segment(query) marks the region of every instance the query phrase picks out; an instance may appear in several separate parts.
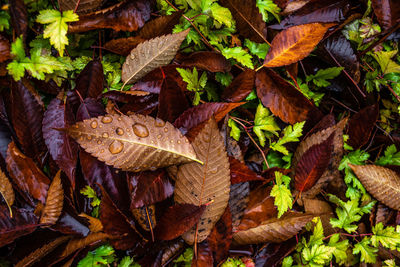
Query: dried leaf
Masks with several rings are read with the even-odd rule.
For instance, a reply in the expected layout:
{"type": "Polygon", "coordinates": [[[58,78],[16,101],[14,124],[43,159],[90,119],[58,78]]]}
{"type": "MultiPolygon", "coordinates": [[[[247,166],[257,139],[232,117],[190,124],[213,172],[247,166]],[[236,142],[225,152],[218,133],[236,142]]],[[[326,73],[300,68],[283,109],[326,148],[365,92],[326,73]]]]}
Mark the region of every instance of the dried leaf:
{"type": "Polygon", "coordinates": [[[372,6],[375,14],[378,20],[380,25],[386,30],[390,28],[396,24],[396,22],[399,18],[400,11],[400,7],[397,1],[393,0],[372,0],[372,6]]]}
{"type": "Polygon", "coordinates": [[[137,115],[126,116],[124,115],[107,115],[79,122],[67,130],[67,131],[86,151],[107,164],[123,170],[132,171],[136,171],[152,170],[168,166],[195,161],[200,162],[196,157],[196,155],[189,141],[176,129],[170,123],[157,119],[157,120],[149,116],[137,115]]]}
{"type": "Polygon", "coordinates": [[[79,74],[76,79],[76,85],[75,90],[77,90],[82,98],[84,99],[88,97],[96,99],[103,91],[104,85],[104,76],[102,63],[98,60],[91,60],[79,74]]]}
{"type": "Polygon", "coordinates": [[[176,204],[176,205],[169,207],[161,218],[155,231],[156,238],[163,240],[171,240],[176,238],[188,231],[193,226],[197,223],[205,210],[206,205],[198,206],[190,204],[176,204]]]}
{"type": "Polygon", "coordinates": [[[243,182],[254,181],[264,181],[265,179],[260,175],[254,172],[244,164],[232,157],[229,157],[230,168],[231,184],[235,184],[243,182]]]}
{"type": "Polygon", "coordinates": [[[143,0],[138,0],[136,1],[125,1],[105,9],[95,12],[83,15],[79,17],[79,21],[69,24],[68,32],[72,33],[85,32],[91,30],[109,28],[118,31],[135,31],[142,27],[146,21],[150,19],[151,7],[151,1],[143,0]]]}
{"type": "Polygon", "coordinates": [[[327,30],[335,24],[331,24],[311,23],[292,27],[282,31],[274,38],[271,44],[271,48],[266,57],[264,62],[264,66],[269,67],[277,67],[292,64],[308,56],[310,53],[323,37],[327,30]]]}
{"type": "Polygon", "coordinates": [[[231,70],[231,65],[229,61],[221,54],[216,52],[210,51],[199,51],[201,52],[196,52],[189,55],[190,56],[184,57],[181,61],[181,65],[189,67],[195,67],[212,72],[227,72],[231,70]]]}
{"type": "Polygon", "coordinates": [[[117,54],[124,56],[128,56],[130,53],[132,49],[136,48],[139,44],[147,40],[139,36],[136,36],[132,37],[120,38],[111,40],[104,44],[105,49],[117,54]]]}
{"type": "Polygon", "coordinates": [[[324,142],[312,146],[301,156],[300,160],[295,168],[295,188],[300,192],[306,191],[310,189],[317,181],[322,175],[325,171],[329,164],[331,159],[333,148],[333,140],[335,133],[332,133],[324,142]]]}
{"type": "Polygon", "coordinates": [[[148,206],[144,206],[139,208],[133,209],[131,211],[133,215],[139,224],[142,228],[143,229],[147,231],[151,231],[153,234],[153,229],[155,228],[157,224],[155,214],[155,207],[154,205],[150,205],[148,206]]]}
{"type": "Polygon", "coordinates": [[[348,133],[349,137],[348,144],[355,149],[359,148],[368,142],[369,139],[376,122],[377,122],[379,114],[379,108],[378,104],[374,104],[374,105],[366,107],[362,109],[357,113],[350,118],[349,122],[348,133]]]}
{"type": "Polygon", "coordinates": [[[89,222],[89,228],[91,233],[97,233],[103,231],[103,226],[100,220],[99,219],[88,215],[84,213],[79,214],[79,216],[86,218],[89,222]]]}
{"type": "Polygon", "coordinates": [[[218,264],[227,258],[229,254],[229,250],[232,240],[232,219],[231,212],[228,206],[225,211],[220,220],[216,223],[207,240],[210,248],[213,254],[214,262],[218,264]]]}
{"type": "Polygon", "coordinates": [[[61,214],[63,207],[64,196],[64,192],[61,180],[61,170],[59,170],[53,179],[52,183],[51,183],[47,194],[46,203],[41,216],[40,221],[41,224],[55,224],[61,214]]]}
{"type": "Polygon", "coordinates": [[[270,219],[262,223],[260,226],[243,231],[238,232],[233,235],[234,242],[241,245],[248,244],[255,244],[267,242],[275,243],[279,243],[285,241],[289,239],[298,233],[306,224],[312,220],[315,215],[305,214],[291,212],[284,216],[279,219],[275,218],[270,219]]]}
{"type": "Polygon", "coordinates": [[[161,262],[161,265],[164,266],[169,263],[171,259],[180,252],[183,247],[185,243],[183,239],[179,239],[175,241],[172,242],[174,243],[169,243],[167,248],[164,250],[161,262]]]}
{"type": "Polygon", "coordinates": [[[322,117],[320,112],[316,108],[303,94],[273,71],[265,68],[257,72],[256,77],[256,82],[257,94],[263,105],[269,108],[273,114],[277,116],[286,123],[292,124],[306,120],[312,113],[314,121],[318,117],[322,117]]]}
{"type": "Polygon", "coordinates": [[[201,242],[205,240],[216,223],[224,212],[229,200],[230,183],[229,164],[228,157],[225,150],[223,140],[219,132],[218,127],[213,118],[207,122],[203,129],[197,136],[193,142],[193,146],[200,160],[205,163],[202,165],[196,162],[183,165],[179,167],[175,187],[174,198],[177,203],[187,203],[200,206],[201,205],[208,204],[196,227],[182,235],[185,241],[191,244],[195,242],[201,242]]]}
{"type": "Polygon", "coordinates": [[[248,69],[247,69],[236,77],[228,87],[226,87],[221,96],[222,99],[228,102],[238,102],[242,100],[253,90],[255,83],[256,72],[254,70],[248,69]]]}
{"type": "Polygon", "coordinates": [[[11,206],[14,204],[15,198],[14,190],[13,190],[11,182],[9,180],[4,172],[0,170],[0,193],[5,201],[9,209],[10,215],[11,218],[12,216],[12,211],[11,206]]]}
{"type": "Polygon", "coordinates": [[[267,30],[266,25],[262,18],[262,16],[259,11],[256,5],[256,2],[251,0],[221,0],[221,4],[226,7],[231,11],[234,18],[236,22],[236,26],[240,34],[249,39],[255,42],[262,43],[268,43],[266,39],[266,34],[267,30]]]}
{"type": "Polygon", "coordinates": [[[232,217],[232,222],[233,232],[237,232],[237,228],[240,224],[245,211],[248,205],[250,192],[250,187],[248,182],[244,182],[246,183],[242,183],[231,185],[230,192],[230,194],[229,205],[232,217]]]}
{"type": "Polygon", "coordinates": [[[101,0],[59,0],[59,4],[60,8],[62,11],[71,10],[75,10],[75,9],[77,5],[76,13],[79,14],[83,14],[95,10],[101,6],[103,1],[101,0]]]}
{"type": "Polygon", "coordinates": [[[376,199],[384,204],[389,207],[396,210],[400,210],[400,179],[399,175],[395,172],[387,168],[379,166],[373,165],[364,165],[362,166],[349,164],[349,165],[368,192],[372,194],[376,199]]]}
{"type": "Polygon", "coordinates": [[[50,183],[50,181],[43,173],[35,164],[32,159],[25,156],[16,146],[14,142],[11,142],[9,145],[7,155],[7,169],[10,176],[13,182],[17,185],[20,192],[32,206],[35,206],[33,200],[34,199],[38,200],[44,204],[46,200],[47,193],[50,183]]]}
{"type": "Polygon", "coordinates": [[[165,35],[143,42],[133,49],[123,65],[122,72],[122,79],[126,84],[135,82],[151,71],[159,67],[169,64],[176,54],[182,42],[186,37],[189,31],[190,30],[186,30],[176,34],[165,35]]]}
{"type": "Polygon", "coordinates": [[[70,255],[76,251],[82,249],[91,244],[104,241],[109,238],[111,237],[108,234],[101,232],[98,233],[92,233],[85,237],[81,238],[77,238],[70,240],[61,255],[61,257],[66,257],[70,255]]]}

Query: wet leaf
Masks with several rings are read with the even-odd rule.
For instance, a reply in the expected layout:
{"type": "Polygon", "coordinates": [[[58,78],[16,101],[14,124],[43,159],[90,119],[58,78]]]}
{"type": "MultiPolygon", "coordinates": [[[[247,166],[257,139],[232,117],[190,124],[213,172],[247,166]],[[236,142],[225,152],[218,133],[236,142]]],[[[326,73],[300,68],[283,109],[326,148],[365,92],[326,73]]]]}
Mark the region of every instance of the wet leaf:
{"type": "Polygon", "coordinates": [[[373,165],[355,165],[349,164],[349,165],[356,175],[357,177],[369,193],[384,204],[389,207],[396,210],[400,210],[400,179],[399,175],[395,172],[387,168],[379,166],[373,165]]]}
{"type": "Polygon", "coordinates": [[[85,32],[91,30],[108,28],[117,31],[135,31],[142,27],[146,21],[150,19],[151,7],[151,1],[139,0],[137,1],[124,1],[108,8],[80,16],[78,21],[70,24],[68,30],[70,33],[85,32]]]}
{"type": "Polygon", "coordinates": [[[103,68],[102,63],[98,60],[91,60],[85,67],[76,78],[76,85],[75,89],[79,92],[83,99],[87,98],[87,97],[96,99],[103,91],[104,85],[104,79],[103,68]]]}
{"type": "Polygon", "coordinates": [[[335,133],[332,133],[326,140],[319,144],[314,145],[309,148],[301,157],[296,167],[295,172],[295,188],[300,192],[306,191],[310,189],[317,181],[323,174],[330,163],[333,149],[333,140],[335,133]]]}
{"type": "Polygon", "coordinates": [[[38,200],[43,204],[45,203],[48,189],[50,184],[50,181],[37,166],[32,159],[24,155],[16,146],[14,142],[10,142],[7,153],[7,169],[10,176],[13,182],[17,185],[20,192],[26,199],[30,203],[34,206],[33,203],[33,199],[38,200]]]}
{"type": "Polygon", "coordinates": [[[143,42],[133,49],[123,65],[122,72],[122,80],[126,83],[134,83],[151,71],[159,67],[169,64],[176,54],[182,42],[186,37],[189,31],[188,30],[175,34],[166,35],[143,42]]]}
{"type": "Polygon", "coordinates": [[[240,34],[249,39],[255,42],[262,43],[267,42],[266,38],[266,34],[267,30],[266,25],[262,18],[262,15],[260,14],[255,1],[249,0],[241,1],[243,0],[221,0],[221,4],[226,7],[231,11],[234,18],[236,22],[236,26],[240,34]]]}
{"type": "Polygon", "coordinates": [[[209,246],[207,241],[203,241],[203,242],[198,244],[197,249],[197,255],[193,257],[191,266],[194,267],[213,266],[213,257],[212,252],[209,246]]]}
{"type": "Polygon", "coordinates": [[[124,56],[128,56],[132,50],[132,49],[136,48],[136,46],[145,41],[147,40],[145,39],[144,39],[139,36],[136,36],[132,37],[120,38],[111,40],[104,44],[104,48],[114,53],[124,56]]]}
{"type": "Polygon", "coordinates": [[[11,58],[10,53],[10,44],[7,38],[6,38],[2,35],[0,35],[0,62],[2,62],[6,61],[11,58]]]}
{"type": "Polygon", "coordinates": [[[265,179],[260,175],[254,172],[244,164],[232,157],[229,157],[230,168],[231,184],[235,184],[243,182],[254,181],[264,181],[265,179]]]}
{"type": "Polygon", "coordinates": [[[222,99],[228,102],[238,102],[242,100],[249,94],[250,94],[254,87],[255,83],[256,72],[254,70],[248,69],[247,69],[236,77],[232,82],[223,92],[221,96],[222,99]]]}
{"type": "Polygon", "coordinates": [[[201,52],[196,52],[189,55],[190,56],[184,57],[181,61],[181,65],[189,67],[195,67],[212,72],[227,72],[231,70],[231,65],[229,61],[221,54],[216,52],[206,51],[199,51],[201,52]]]}
{"type": "Polygon", "coordinates": [[[76,6],[77,7],[76,12],[78,14],[84,14],[89,12],[95,10],[101,6],[103,1],[101,0],[60,0],[59,3],[60,8],[62,11],[71,10],[75,10],[76,6]]]}
{"type": "Polygon", "coordinates": [[[81,238],[75,238],[69,241],[67,245],[63,251],[61,255],[61,257],[66,257],[70,255],[76,251],[84,248],[89,245],[94,243],[98,243],[106,240],[111,237],[108,234],[101,232],[97,233],[92,233],[85,237],[81,238]]]}
{"type": "Polygon", "coordinates": [[[386,30],[390,28],[395,25],[400,13],[400,8],[398,4],[395,0],[372,0],[372,6],[375,14],[378,20],[380,25],[386,30]]]}
{"type": "Polygon", "coordinates": [[[52,100],[48,106],[43,119],[43,127],[42,129],[44,138],[50,154],[53,159],[57,164],[67,175],[73,187],[75,187],[75,176],[78,152],[78,145],[65,133],[54,129],[66,128],[74,124],[74,117],[71,108],[68,103],[57,97],[52,100]]]}
{"type": "Polygon", "coordinates": [[[86,218],[89,222],[89,228],[91,233],[97,233],[103,231],[103,226],[100,220],[99,219],[88,215],[84,213],[79,214],[79,216],[86,218]]]}
{"type": "Polygon", "coordinates": [[[173,29],[176,24],[178,24],[181,17],[183,13],[183,9],[179,11],[175,12],[170,15],[165,16],[161,16],[147,22],[140,31],[139,30],[138,36],[144,39],[151,39],[163,35],[171,34],[173,29]]]}
{"type": "Polygon", "coordinates": [[[303,121],[307,119],[312,112],[314,120],[317,117],[322,117],[319,112],[315,107],[303,94],[273,71],[265,68],[257,72],[256,77],[256,82],[257,94],[263,105],[269,108],[273,114],[277,116],[286,123],[294,124],[294,123],[303,121]]]}
{"type": "Polygon", "coordinates": [[[5,201],[9,209],[10,215],[11,218],[12,216],[12,211],[11,207],[14,203],[15,199],[14,189],[13,191],[12,185],[5,173],[0,170],[0,193],[3,198],[5,201]]]}
{"type": "Polygon", "coordinates": [[[348,130],[349,140],[346,142],[355,149],[359,148],[368,142],[369,139],[376,122],[377,122],[379,114],[379,108],[378,104],[374,104],[376,105],[369,106],[362,109],[357,113],[352,116],[349,121],[349,125],[348,130]]]}
{"type": "Polygon", "coordinates": [[[156,238],[162,240],[171,240],[176,238],[185,233],[197,223],[204,212],[206,208],[206,205],[198,206],[191,204],[176,204],[173,206],[169,207],[161,218],[155,231],[156,238]]]}
{"type": "Polygon", "coordinates": [[[223,213],[228,204],[230,187],[229,162],[224,146],[223,140],[219,132],[218,127],[214,119],[212,117],[201,131],[196,137],[193,143],[194,150],[199,158],[204,164],[202,165],[196,162],[186,164],[179,167],[175,186],[174,199],[177,203],[187,203],[195,205],[202,205],[207,204],[206,210],[201,217],[199,223],[189,231],[182,235],[185,241],[191,244],[195,242],[201,242],[206,239],[215,224],[223,213]],[[194,239],[197,235],[197,240],[194,239]]]}
{"type": "Polygon", "coordinates": [[[246,183],[242,183],[231,185],[230,192],[230,194],[229,205],[232,217],[232,222],[233,232],[237,232],[237,228],[240,224],[245,211],[248,205],[250,192],[250,187],[248,182],[244,182],[246,183]]]}
{"type": "Polygon", "coordinates": [[[25,4],[23,0],[10,0],[9,3],[10,14],[11,16],[12,27],[15,32],[15,35],[18,36],[23,35],[23,39],[27,39],[26,38],[28,27],[28,12],[27,12],[25,4]]]}
{"type": "Polygon", "coordinates": [[[207,240],[208,243],[213,255],[214,262],[218,264],[224,260],[228,257],[228,253],[232,240],[232,219],[231,212],[228,206],[225,211],[220,220],[216,223],[207,240]]]}
{"type": "Polygon", "coordinates": [[[173,165],[195,161],[199,162],[191,145],[185,137],[169,123],[148,116],[136,115],[127,116],[123,115],[107,115],[79,122],[66,130],[86,151],[107,164],[123,170],[132,171],[141,171],[155,169],[173,165]]]}
{"type": "Polygon", "coordinates": [[[154,205],[150,205],[148,206],[144,206],[139,208],[133,209],[131,211],[136,220],[142,228],[146,231],[151,231],[153,234],[153,229],[156,227],[157,223],[155,215],[156,210],[154,205]]]}
{"type": "Polygon", "coordinates": [[[284,216],[279,219],[275,218],[270,219],[265,221],[260,225],[254,228],[249,229],[244,231],[239,231],[233,235],[234,242],[237,244],[255,244],[267,242],[275,243],[279,243],[285,241],[289,239],[301,231],[304,226],[313,219],[314,215],[298,213],[291,212],[284,216]]]}
{"type": "Polygon", "coordinates": [[[61,214],[63,207],[64,196],[64,192],[62,184],[60,174],[61,176],[61,170],[59,170],[53,179],[48,190],[47,195],[46,202],[40,220],[40,224],[55,224],[61,214]]]}
{"type": "Polygon", "coordinates": [[[331,24],[311,23],[292,27],[282,31],[274,38],[271,44],[271,48],[268,53],[265,59],[264,64],[265,67],[277,67],[292,64],[308,56],[323,37],[327,30],[335,24],[331,24]]]}

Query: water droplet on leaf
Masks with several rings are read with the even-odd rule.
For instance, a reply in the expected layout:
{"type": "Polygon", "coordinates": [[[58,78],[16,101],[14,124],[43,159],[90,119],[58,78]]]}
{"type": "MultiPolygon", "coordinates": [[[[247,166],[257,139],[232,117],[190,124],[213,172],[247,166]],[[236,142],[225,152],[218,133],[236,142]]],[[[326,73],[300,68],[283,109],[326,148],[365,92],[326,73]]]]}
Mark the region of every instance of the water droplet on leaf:
{"type": "Polygon", "coordinates": [[[116,130],[117,135],[121,135],[120,136],[124,134],[124,130],[123,129],[118,127],[116,130]]]}
{"type": "Polygon", "coordinates": [[[163,127],[165,124],[166,123],[162,120],[158,118],[156,118],[155,125],[157,127],[163,127]]]}
{"type": "Polygon", "coordinates": [[[109,116],[105,116],[100,120],[104,123],[107,124],[112,122],[113,120],[113,118],[109,116]]]}
{"type": "Polygon", "coordinates": [[[102,135],[103,138],[108,138],[109,136],[110,135],[106,132],[105,131],[102,135]]]}
{"type": "Polygon", "coordinates": [[[149,132],[146,126],[142,124],[137,123],[132,126],[132,127],[135,134],[136,135],[139,137],[147,137],[149,134],[149,132]]]}
{"type": "Polygon", "coordinates": [[[96,129],[98,125],[98,124],[97,120],[93,120],[90,124],[91,128],[96,129]]]}
{"type": "Polygon", "coordinates": [[[117,140],[115,140],[110,144],[109,149],[109,151],[113,154],[117,154],[121,152],[122,151],[124,146],[123,143],[117,140]]]}

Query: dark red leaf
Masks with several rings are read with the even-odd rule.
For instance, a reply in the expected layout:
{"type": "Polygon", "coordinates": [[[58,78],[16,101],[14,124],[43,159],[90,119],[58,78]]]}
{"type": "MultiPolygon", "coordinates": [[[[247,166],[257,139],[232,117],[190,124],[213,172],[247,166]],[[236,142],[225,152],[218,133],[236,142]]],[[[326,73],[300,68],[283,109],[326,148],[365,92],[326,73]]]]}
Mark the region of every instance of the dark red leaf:
{"type": "Polygon", "coordinates": [[[124,105],[120,110],[123,113],[129,115],[132,113],[136,113],[146,115],[148,115],[154,111],[157,107],[159,103],[158,100],[158,95],[154,94],[151,94],[146,97],[142,99],[143,101],[136,103],[129,103],[124,105]]]}
{"type": "Polygon", "coordinates": [[[9,128],[5,122],[1,119],[0,120],[0,166],[4,172],[5,170],[6,172],[6,163],[7,151],[9,143],[12,141],[12,134],[9,128]]]}
{"type": "Polygon", "coordinates": [[[8,207],[5,205],[0,205],[0,247],[11,243],[17,238],[31,233],[35,230],[38,225],[38,218],[34,215],[33,211],[28,210],[24,209],[12,208],[13,217],[10,218],[8,207]]]}
{"type": "Polygon", "coordinates": [[[91,30],[108,28],[117,31],[128,31],[130,32],[135,31],[142,27],[150,17],[152,1],[142,0],[138,0],[136,1],[125,1],[117,4],[106,9],[91,13],[80,16],[78,21],[70,24],[68,30],[70,33],[85,32],[91,30]]]}
{"type": "Polygon", "coordinates": [[[176,12],[175,12],[170,15],[166,16],[161,16],[146,23],[143,27],[139,32],[138,34],[141,38],[146,39],[151,39],[163,35],[171,34],[173,29],[174,28],[176,24],[178,24],[181,17],[184,12],[184,10],[180,10],[176,12]]]}
{"type": "Polygon", "coordinates": [[[2,35],[0,35],[0,62],[3,62],[9,59],[10,59],[10,44],[7,38],[2,35]]]}
{"type": "Polygon", "coordinates": [[[118,249],[125,250],[129,249],[137,245],[137,243],[144,240],[140,234],[137,231],[133,222],[129,221],[127,217],[117,208],[106,191],[102,187],[102,197],[100,207],[100,219],[103,225],[104,232],[112,236],[120,237],[120,239],[114,240],[111,242],[114,248],[118,249]]]}
{"type": "Polygon", "coordinates": [[[12,28],[15,32],[15,34],[18,38],[22,34],[25,41],[26,37],[28,28],[28,15],[25,4],[23,0],[10,0],[9,2],[10,6],[9,6],[11,18],[12,28]]]}
{"type": "Polygon", "coordinates": [[[315,133],[333,126],[336,124],[334,116],[331,114],[329,114],[325,116],[303,137],[303,140],[315,133]]]}
{"type": "Polygon", "coordinates": [[[44,110],[42,106],[37,100],[41,98],[35,92],[32,86],[26,80],[17,82],[12,81],[11,98],[12,105],[11,106],[11,120],[16,134],[18,138],[18,143],[20,144],[23,151],[27,156],[36,160],[38,164],[42,165],[42,159],[47,150],[47,149],[42,136],[42,125],[44,110]]]}
{"type": "Polygon", "coordinates": [[[90,98],[86,98],[81,104],[78,109],[76,116],[76,121],[83,121],[83,120],[102,115],[105,115],[105,111],[103,105],[94,99],[90,98]]]}
{"type": "Polygon", "coordinates": [[[396,22],[400,17],[400,6],[397,0],[372,0],[372,6],[375,14],[378,20],[380,25],[386,30],[390,28],[396,24],[396,22]]]}
{"type": "Polygon", "coordinates": [[[195,67],[212,72],[227,72],[231,70],[231,65],[229,61],[221,54],[216,52],[208,51],[199,51],[201,52],[196,52],[189,55],[190,56],[184,57],[181,61],[181,65],[189,67],[195,67]]]}
{"type": "Polygon", "coordinates": [[[263,20],[255,1],[249,0],[221,0],[221,4],[226,7],[230,10],[236,22],[236,26],[240,34],[249,39],[255,42],[262,43],[267,42],[266,38],[266,34],[267,30],[265,22],[263,20]]]}
{"type": "Polygon", "coordinates": [[[322,117],[321,113],[303,94],[273,71],[267,68],[264,68],[256,73],[256,82],[257,94],[263,105],[269,108],[273,114],[279,117],[283,121],[290,124],[306,120],[311,113],[314,120],[318,120],[318,118],[322,117]]]}
{"type": "Polygon", "coordinates": [[[92,98],[96,98],[102,93],[103,89],[104,78],[103,69],[102,63],[98,60],[91,60],[80,73],[76,79],[76,86],[75,88],[80,94],[83,99],[88,98],[86,97],[92,98]]]}
{"type": "Polygon", "coordinates": [[[236,77],[232,82],[224,91],[221,96],[222,99],[228,102],[238,102],[242,100],[253,90],[255,83],[255,78],[256,74],[255,70],[247,69],[236,77]]]}
{"type": "Polygon", "coordinates": [[[300,192],[306,191],[310,189],[324,173],[330,162],[332,157],[334,132],[322,143],[311,146],[302,156],[300,160],[295,169],[295,188],[300,192]]]}
{"type": "Polygon", "coordinates": [[[60,93],[63,95],[53,99],[50,103],[44,115],[43,124],[43,135],[50,154],[59,167],[66,173],[71,183],[73,188],[75,188],[75,174],[77,162],[78,150],[78,145],[64,132],[53,129],[56,128],[67,128],[75,123],[74,117],[71,109],[68,104],[61,99],[59,97],[63,97],[64,93],[60,93]]]}
{"type": "Polygon", "coordinates": [[[249,182],[244,182],[246,183],[242,183],[231,185],[230,192],[229,207],[231,212],[233,232],[235,232],[240,223],[249,201],[250,187],[249,182]]]}
{"type": "Polygon", "coordinates": [[[275,180],[275,172],[280,172],[284,175],[286,175],[290,173],[291,171],[290,169],[286,169],[278,167],[272,167],[267,169],[262,172],[262,177],[264,177],[264,184],[265,184],[271,181],[275,180]]]}
{"type": "Polygon", "coordinates": [[[130,193],[132,194],[131,201],[131,209],[134,209],[153,204],[164,200],[173,194],[174,189],[164,169],[159,170],[142,172],[138,174],[131,174],[135,176],[130,179],[131,184],[134,191],[130,193]]]}
{"type": "Polygon", "coordinates": [[[197,255],[194,255],[193,257],[191,266],[194,267],[204,267],[213,266],[213,256],[207,241],[203,241],[197,245],[197,255]]]}
{"type": "Polygon", "coordinates": [[[47,193],[50,183],[50,181],[37,166],[32,159],[24,155],[16,146],[14,142],[11,142],[8,147],[7,156],[7,169],[13,182],[17,185],[20,192],[31,205],[34,206],[33,199],[38,200],[44,204],[46,200],[47,193]]]}
{"type": "Polygon", "coordinates": [[[104,46],[105,49],[109,51],[123,56],[127,56],[130,54],[131,50],[135,48],[138,45],[146,40],[139,36],[133,36],[135,37],[120,38],[111,40],[107,42],[104,46]]]}
{"type": "Polygon", "coordinates": [[[186,98],[184,93],[185,87],[180,87],[178,83],[173,79],[164,79],[159,96],[159,100],[158,113],[157,117],[165,121],[173,122],[180,115],[189,108],[189,103],[186,98]]]}
{"type": "Polygon", "coordinates": [[[33,79],[30,80],[33,81],[34,84],[37,89],[42,92],[53,95],[58,95],[60,91],[62,91],[63,86],[58,86],[54,81],[54,80],[47,81],[39,80],[33,78],[33,79]]]}
{"type": "Polygon", "coordinates": [[[372,131],[377,120],[379,115],[379,108],[377,104],[369,106],[362,109],[357,113],[350,118],[348,125],[348,131],[349,139],[347,143],[355,149],[359,148],[368,142],[372,131]]]}
{"type": "Polygon", "coordinates": [[[108,99],[123,103],[127,103],[136,104],[145,103],[150,97],[151,99],[151,94],[147,92],[141,92],[144,94],[138,94],[133,91],[119,91],[113,90],[102,94],[102,97],[108,98],[108,99]]]}
{"type": "Polygon", "coordinates": [[[200,206],[196,206],[191,204],[176,204],[173,206],[169,207],[159,221],[155,230],[156,237],[161,240],[170,240],[174,239],[178,237],[193,227],[197,223],[204,211],[206,207],[205,205],[200,206]]]}
{"type": "Polygon", "coordinates": [[[238,160],[232,157],[229,157],[230,169],[231,180],[231,184],[235,184],[244,182],[253,181],[264,181],[265,179],[260,175],[254,172],[244,164],[242,163],[238,160]]]}
{"type": "Polygon", "coordinates": [[[210,248],[213,254],[214,262],[218,264],[227,258],[229,250],[232,240],[232,218],[229,206],[225,211],[220,220],[216,223],[207,240],[210,248]]]}

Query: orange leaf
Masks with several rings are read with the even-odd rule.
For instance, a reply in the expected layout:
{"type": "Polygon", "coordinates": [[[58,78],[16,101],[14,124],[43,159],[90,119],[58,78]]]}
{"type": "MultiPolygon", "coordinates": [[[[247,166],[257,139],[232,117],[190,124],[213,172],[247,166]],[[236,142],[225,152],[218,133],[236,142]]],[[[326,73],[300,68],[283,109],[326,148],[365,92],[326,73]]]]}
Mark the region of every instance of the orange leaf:
{"type": "Polygon", "coordinates": [[[40,223],[45,224],[55,224],[58,219],[63,209],[64,193],[61,181],[61,170],[59,170],[55,176],[50,186],[47,194],[46,203],[40,219],[40,223]]]}

